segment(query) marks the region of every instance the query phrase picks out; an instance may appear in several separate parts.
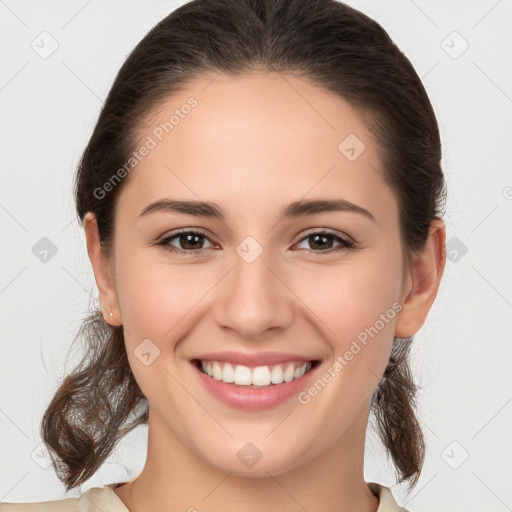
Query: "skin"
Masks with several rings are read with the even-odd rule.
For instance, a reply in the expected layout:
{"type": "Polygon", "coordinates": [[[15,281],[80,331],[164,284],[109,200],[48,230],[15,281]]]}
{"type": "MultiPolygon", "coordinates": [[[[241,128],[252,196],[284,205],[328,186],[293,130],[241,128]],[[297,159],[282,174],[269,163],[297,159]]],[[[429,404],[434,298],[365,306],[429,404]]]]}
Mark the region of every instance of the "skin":
{"type": "MultiPolygon", "coordinates": [[[[186,89],[169,97],[151,117],[156,126],[193,95],[199,103],[133,170],[120,193],[116,209],[113,251],[108,257],[100,249],[96,220],[89,212],[84,221],[88,251],[100,294],[105,321],[114,326],[123,324],[129,361],[136,380],[150,403],[148,455],[142,474],[115,490],[127,507],[138,512],[149,510],[186,511],[191,507],[212,512],[229,510],[332,511],[376,511],[379,500],[369,491],[363,476],[364,443],[372,394],[387,364],[394,336],[411,337],[421,328],[436,296],[445,263],[445,227],[442,221],[434,221],[424,251],[414,255],[414,263],[409,269],[401,257],[397,202],[393,191],[384,183],[377,143],[357,113],[345,101],[318,86],[291,75],[255,72],[242,77],[204,76],[188,84],[186,89]],[[268,350],[308,355],[322,361],[319,376],[347,351],[359,333],[376,322],[396,302],[403,307],[307,406],[294,399],[260,412],[233,409],[214,398],[200,382],[188,359],[202,353],[229,350],[255,352],[268,350]],[[315,198],[343,198],[371,211],[376,221],[354,212],[326,212],[299,218],[279,220],[280,209],[295,200],[315,198]],[[213,201],[228,212],[224,221],[169,212],[138,216],[145,206],[166,196],[174,199],[213,201]],[[155,244],[180,228],[202,229],[210,239],[200,238],[189,245],[178,237],[168,244],[197,252],[193,255],[174,254],[155,244]],[[317,247],[309,236],[322,228],[357,240],[356,248],[347,250],[331,237],[325,246],[317,247]],[[356,134],[367,148],[352,162],[337,149],[348,134],[356,134]],[[252,236],[264,250],[254,262],[248,264],[235,250],[247,236],[252,236]],[[161,354],[147,367],[133,353],[142,340],[149,338],[161,354]],[[261,451],[261,459],[248,469],[236,455],[249,440],[261,451]],[[342,250],[323,255],[330,247],[342,250]]],[[[141,142],[151,132],[141,131],[141,142]]]]}

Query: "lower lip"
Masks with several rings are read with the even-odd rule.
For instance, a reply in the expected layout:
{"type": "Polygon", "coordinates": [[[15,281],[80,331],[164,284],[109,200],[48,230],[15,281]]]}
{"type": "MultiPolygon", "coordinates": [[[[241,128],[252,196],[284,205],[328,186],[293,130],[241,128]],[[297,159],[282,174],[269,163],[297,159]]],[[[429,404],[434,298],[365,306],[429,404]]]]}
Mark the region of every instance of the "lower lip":
{"type": "Polygon", "coordinates": [[[296,395],[305,387],[318,367],[317,364],[301,377],[290,382],[284,382],[281,384],[273,385],[259,389],[242,386],[238,386],[214,379],[205,374],[193,363],[191,363],[205,386],[213,395],[224,403],[236,409],[261,410],[275,407],[296,395]]]}

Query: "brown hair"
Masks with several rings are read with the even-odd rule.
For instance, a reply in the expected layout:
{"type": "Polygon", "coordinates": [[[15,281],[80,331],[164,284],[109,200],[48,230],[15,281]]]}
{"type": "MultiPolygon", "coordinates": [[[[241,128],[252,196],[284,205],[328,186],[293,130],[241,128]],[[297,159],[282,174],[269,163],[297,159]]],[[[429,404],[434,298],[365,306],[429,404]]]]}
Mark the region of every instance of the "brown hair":
{"type": "MultiPolygon", "coordinates": [[[[436,118],[425,90],[413,66],[378,23],[357,10],[335,0],[194,0],[182,6],[160,21],[137,45],[121,67],[104,104],[93,133],[80,161],[75,182],[76,209],[81,222],[88,211],[95,213],[104,254],[110,254],[114,224],[115,201],[127,178],[105,195],[96,193],[129,158],[134,150],[143,120],[175,91],[184,88],[187,82],[208,71],[236,76],[256,70],[292,73],[334,92],[354,107],[361,114],[376,137],[385,173],[384,178],[395,192],[399,206],[402,252],[410,265],[412,253],[424,248],[431,220],[440,217],[446,193],[441,163],[441,144],[436,118]]],[[[41,436],[48,446],[58,475],[68,490],[88,480],[100,467],[123,436],[148,420],[148,402],[135,381],[127,358],[122,327],[112,327],[103,320],[101,310],[96,310],[86,318],[75,340],[84,338],[87,345],[82,361],[63,381],[44,414],[41,424],[41,436]]],[[[410,480],[409,489],[416,484],[423,464],[425,448],[423,433],[414,411],[416,388],[409,370],[410,339],[395,338],[388,366],[372,397],[372,407],[380,436],[394,463],[401,481],[410,480]]]]}

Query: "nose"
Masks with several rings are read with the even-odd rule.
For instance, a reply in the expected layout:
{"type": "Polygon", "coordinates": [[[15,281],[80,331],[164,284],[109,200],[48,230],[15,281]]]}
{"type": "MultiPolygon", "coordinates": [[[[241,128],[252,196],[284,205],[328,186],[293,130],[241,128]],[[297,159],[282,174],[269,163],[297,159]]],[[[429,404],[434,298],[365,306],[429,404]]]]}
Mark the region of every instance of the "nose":
{"type": "Polygon", "coordinates": [[[241,338],[249,340],[264,339],[269,336],[275,336],[276,330],[286,328],[293,320],[293,293],[286,285],[286,281],[283,269],[269,258],[264,251],[261,255],[251,262],[236,254],[234,258],[234,266],[218,288],[214,315],[217,323],[221,328],[234,331],[241,338]]]}

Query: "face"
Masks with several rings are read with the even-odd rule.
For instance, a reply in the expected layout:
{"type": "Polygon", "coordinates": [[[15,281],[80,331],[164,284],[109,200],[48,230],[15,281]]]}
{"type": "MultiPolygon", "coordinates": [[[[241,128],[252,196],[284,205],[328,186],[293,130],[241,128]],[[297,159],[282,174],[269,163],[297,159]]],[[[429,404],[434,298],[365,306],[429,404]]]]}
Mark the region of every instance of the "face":
{"type": "Polygon", "coordinates": [[[294,76],[256,73],[238,78],[219,76],[198,79],[170,98],[151,116],[151,127],[141,132],[139,144],[149,148],[131,173],[116,202],[114,244],[110,262],[114,285],[114,317],[123,325],[129,361],[138,384],[149,401],[155,429],[171,443],[178,443],[197,458],[223,470],[244,474],[267,471],[277,474],[347,445],[350,437],[364,435],[370,398],[386,366],[410,282],[402,260],[397,200],[385,182],[376,141],[356,112],[338,96],[294,76]],[[183,203],[166,208],[150,205],[171,200],[183,203]],[[201,362],[210,364],[212,378],[200,371],[201,362]],[[208,206],[199,206],[184,208],[184,202],[207,202],[208,206]],[[253,469],[246,456],[261,457],[253,469]],[[314,206],[306,207],[311,201],[331,201],[314,206]]]}

